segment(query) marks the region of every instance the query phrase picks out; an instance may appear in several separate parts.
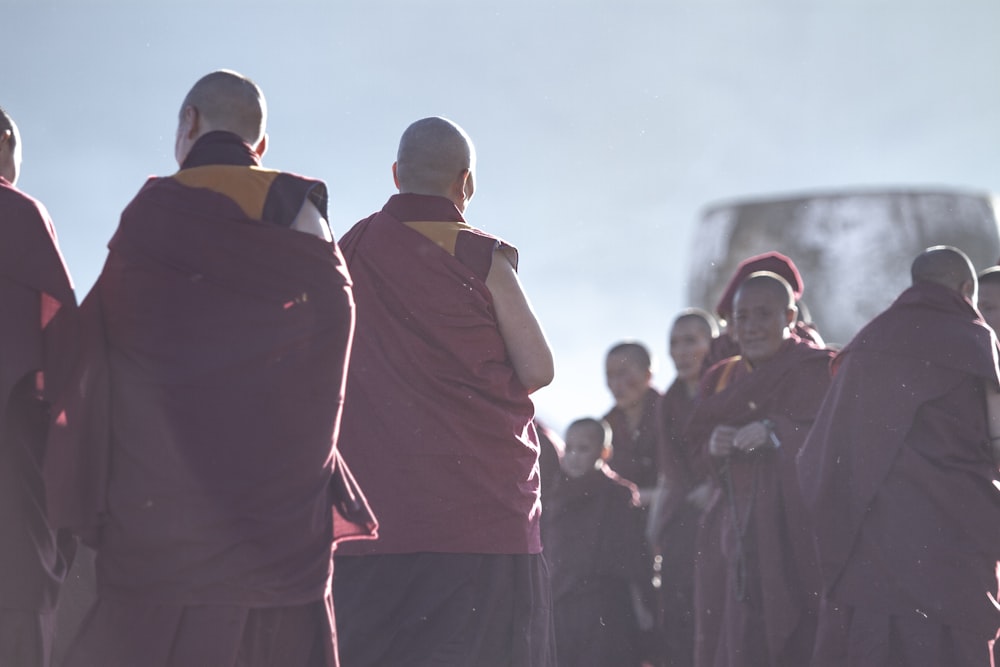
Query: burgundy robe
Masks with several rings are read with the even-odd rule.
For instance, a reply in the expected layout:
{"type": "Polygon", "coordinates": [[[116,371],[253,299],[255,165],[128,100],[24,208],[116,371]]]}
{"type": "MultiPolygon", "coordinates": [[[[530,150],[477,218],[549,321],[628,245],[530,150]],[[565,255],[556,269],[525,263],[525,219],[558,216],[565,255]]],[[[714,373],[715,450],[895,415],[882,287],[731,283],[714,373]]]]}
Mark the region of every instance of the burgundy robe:
{"type": "Polygon", "coordinates": [[[533,423],[534,409],[527,391],[517,378],[500,334],[486,278],[497,248],[516,260],[516,249],[466,223],[453,203],[442,197],[402,194],[393,196],[379,213],[356,224],[340,241],[354,281],[359,314],[341,435],[341,447],[381,522],[378,541],[345,545],[338,556],[424,552],[504,554],[540,553],[539,447],[533,423]]]}
{"type": "Polygon", "coordinates": [[[711,462],[717,466],[719,490],[705,516],[699,541],[705,561],[699,563],[697,603],[698,622],[705,624],[704,612],[711,611],[708,631],[700,627],[696,664],[733,665],[768,664],[793,667],[806,664],[812,648],[818,601],[819,577],[814,555],[812,530],[805,515],[795,469],[795,457],[811,425],[829,383],[828,363],[832,353],[792,336],[773,358],[751,369],[740,357],[724,361],[709,370],[702,382],[703,393],[685,433],[687,442],[698,448],[692,458],[693,466],[708,465],[708,440],[716,425],[740,426],[767,418],[772,421],[780,446],[763,448],[751,453],[735,453],[724,460],[711,462]],[[721,548],[721,562],[710,550],[721,548]]]}
{"type": "Polygon", "coordinates": [[[815,522],[824,587],[828,599],[822,624],[829,635],[819,643],[816,665],[863,665],[856,652],[870,643],[894,659],[902,655],[903,664],[988,665],[987,641],[1000,629],[1000,613],[991,599],[997,592],[996,566],[1000,555],[1000,475],[989,453],[984,388],[998,385],[995,339],[973,307],[956,292],[935,284],[918,283],[901,294],[894,304],[865,327],[837,357],[834,381],[798,461],[804,495],[815,522]]]}
{"type": "Polygon", "coordinates": [[[72,284],[60,253],[51,220],[43,205],[0,178],[0,375],[0,628],[0,664],[47,664],[51,638],[35,621],[30,628],[17,628],[15,615],[22,614],[22,621],[52,614],[73,547],[67,535],[58,535],[47,522],[42,474],[49,406],[64,387],[76,355],[77,313],[72,284]]]}
{"type": "MultiPolygon", "coordinates": [[[[257,622],[245,610],[307,606],[329,611],[331,552],[335,540],[372,536],[375,526],[364,499],[337,453],[336,441],[353,320],[350,280],[336,245],[286,228],[307,198],[325,215],[325,187],[316,181],[259,168],[254,153],[234,135],[214,132],[198,140],[185,167],[173,177],[150,179],[123,213],[105,267],[81,309],[86,338],[76,392],[67,396],[53,430],[46,467],[50,516],[55,524],[72,528],[96,547],[99,597],[67,664],[144,664],[225,664],[223,645],[232,640],[232,628],[257,622]]],[[[325,641],[328,662],[335,663],[330,618],[325,641]]]]}
{"type": "Polygon", "coordinates": [[[682,439],[682,433],[694,409],[695,401],[688,393],[685,383],[677,378],[660,399],[657,412],[660,426],[660,470],[666,484],[666,496],[660,500],[660,540],[657,547],[661,557],[661,579],[660,594],[662,619],[663,663],[668,667],[690,667],[693,661],[694,641],[694,570],[696,539],[702,509],[687,501],[688,494],[705,478],[696,474],[682,439]]]}
{"type": "Polygon", "coordinates": [[[547,494],[542,526],[546,557],[551,575],[557,652],[560,665],[604,667],[611,665],[625,667],[639,665],[638,627],[633,611],[630,588],[640,582],[645,574],[644,564],[638,557],[642,537],[636,488],[606,467],[575,478],[561,476],[547,494]]]}

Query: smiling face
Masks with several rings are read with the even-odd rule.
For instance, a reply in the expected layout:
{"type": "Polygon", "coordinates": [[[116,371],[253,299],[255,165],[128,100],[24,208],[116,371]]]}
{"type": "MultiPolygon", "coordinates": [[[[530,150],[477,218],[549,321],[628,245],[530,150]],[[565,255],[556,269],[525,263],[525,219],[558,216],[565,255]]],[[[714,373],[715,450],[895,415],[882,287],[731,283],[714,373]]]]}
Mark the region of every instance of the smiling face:
{"type": "Polygon", "coordinates": [[[602,459],[604,448],[604,435],[603,428],[596,422],[585,421],[572,424],[568,429],[565,436],[565,448],[561,463],[562,470],[568,477],[579,478],[598,467],[598,461],[602,459]]]}
{"type": "Polygon", "coordinates": [[[606,362],[606,375],[607,385],[615,400],[616,406],[626,411],[635,408],[641,404],[651,384],[652,376],[650,369],[645,367],[630,354],[626,352],[614,352],[608,355],[606,362]]]}
{"type": "MultiPolygon", "coordinates": [[[[795,309],[789,306],[781,291],[765,282],[745,283],[737,293],[734,303],[734,324],[742,355],[747,362],[753,365],[769,360],[778,352],[782,344],[790,335],[790,326],[795,320],[795,309]]],[[[780,288],[780,283],[774,283],[780,288]]]]}

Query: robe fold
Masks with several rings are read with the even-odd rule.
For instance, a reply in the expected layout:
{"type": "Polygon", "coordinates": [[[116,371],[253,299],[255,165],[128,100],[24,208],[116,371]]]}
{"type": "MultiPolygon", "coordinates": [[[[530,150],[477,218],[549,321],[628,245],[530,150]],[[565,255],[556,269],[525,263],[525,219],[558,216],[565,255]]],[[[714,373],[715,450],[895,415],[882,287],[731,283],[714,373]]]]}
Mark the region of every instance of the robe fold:
{"type": "Polygon", "coordinates": [[[710,632],[699,631],[699,641],[709,643],[700,649],[701,660],[711,660],[716,666],[748,664],[803,665],[810,655],[818,605],[819,581],[814,552],[812,530],[804,511],[795,468],[795,457],[808,432],[829,383],[828,363],[833,352],[793,337],[784,342],[775,356],[751,369],[739,356],[713,365],[702,380],[702,395],[685,432],[685,441],[694,448],[693,465],[715,465],[719,490],[704,517],[699,543],[702,549],[696,605],[699,623],[705,624],[704,612],[711,610],[710,632]],[[737,427],[769,418],[780,447],[764,447],[752,453],[735,453],[720,461],[710,461],[707,442],[716,425],[737,427]],[[721,560],[710,550],[721,547],[721,560]],[[719,586],[720,576],[725,583],[724,591],[719,586]]]}
{"type": "MultiPolygon", "coordinates": [[[[942,628],[966,638],[960,643],[978,642],[980,654],[976,662],[966,662],[955,653],[936,654],[930,643],[922,652],[943,665],[986,664],[986,643],[1000,629],[1000,612],[991,598],[997,594],[996,566],[1000,555],[1000,474],[990,455],[984,391],[987,386],[998,387],[996,340],[971,304],[954,291],[929,283],[918,283],[904,291],[891,307],[866,326],[836,358],[833,383],[797,465],[805,498],[816,526],[820,564],[830,613],[844,612],[856,619],[866,615],[884,618],[880,644],[897,649],[889,634],[911,649],[942,628]]],[[[848,636],[837,641],[844,648],[858,640],[860,625],[852,631],[843,623],[848,636]]]]}
{"type": "Polygon", "coordinates": [[[50,406],[65,386],[77,352],[77,310],[72,284],[60,253],[53,225],[44,206],[0,177],[0,379],[0,626],[0,664],[47,664],[52,622],[38,618],[52,614],[74,547],[69,535],[54,531],[47,522],[42,471],[50,406]]]}
{"type": "MultiPolygon", "coordinates": [[[[316,181],[260,168],[250,148],[228,133],[210,133],[191,150],[209,163],[186,167],[173,177],[150,179],[124,211],[102,273],[81,308],[85,345],[74,388],[60,405],[49,445],[46,473],[50,516],[55,524],[73,529],[96,548],[100,602],[80,641],[101,651],[81,659],[83,664],[132,659],[122,645],[138,651],[145,634],[115,625],[129,605],[159,605],[165,610],[207,605],[238,609],[273,608],[312,604],[328,597],[334,541],[373,536],[376,527],[363,496],[340,457],[336,443],[353,323],[351,282],[336,244],[285,228],[307,199],[325,210],[325,186],[316,181]]],[[[189,628],[207,640],[223,631],[209,623],[189,628]]],[[[148,656],[149,664],[177,664],[178,658],[148,656]]],[[[145,629],[157,633],[174,631],[158,624],[145,629]]]]}
{"type": "Polygon", "coordinates": [[[630,588],[641,583],[646,572],[645,564],[640,558],[642,531],[638,509],[638,494],[634,485],[621,479],[608,468],[589,472],[580,478],[559,477],[547,494],[542,526],[546,557],[551,572],[557,653],[560,665],[604,667],[611,664],[624,666],[640,664],[638,628],[633,610],[630,588]]]}

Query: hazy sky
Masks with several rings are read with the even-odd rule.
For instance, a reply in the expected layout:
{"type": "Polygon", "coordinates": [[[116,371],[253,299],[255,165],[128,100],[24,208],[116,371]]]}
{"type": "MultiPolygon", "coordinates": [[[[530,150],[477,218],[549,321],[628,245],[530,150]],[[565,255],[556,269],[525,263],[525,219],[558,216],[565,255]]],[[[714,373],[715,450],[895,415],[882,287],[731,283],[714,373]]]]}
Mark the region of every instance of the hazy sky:
{"type": "Polygon", "coordinates": [[[389,169],[399,135],[410,121],[429,115],[446,115],[466,127],[479,152],[478,192],[467,213],[471,223],[503,236],[521,249],[521,276],[556,350],[557,380],[535,397],[540,414],[560,428],[577,416],[602,413],[610,404],[603,377],[603,352],[626,336],[646,341],[659,356],[658,387],[674,376],[665,351],[666,327],[685,302],[687,261],[701,207],[717,199],[862,185],[943,185],[990,191],[1000,180],[1000,2],[742,0],[701,2],[604,0],[474,2],[403,0],[162,1],[3,0],[5,65],[0,74],[0,102],[21,126],[26,153],[20,186],[49,206],[81,300],[98,273],[121,210],[149,175],[173,173],[173,135],[178,107],[189,86],[205,72],[226,66],[255,78],[269,99],[271,146],[264,165],[322,177],[330,186],[332,227],[338,236],[394,193],[389,169]]]}

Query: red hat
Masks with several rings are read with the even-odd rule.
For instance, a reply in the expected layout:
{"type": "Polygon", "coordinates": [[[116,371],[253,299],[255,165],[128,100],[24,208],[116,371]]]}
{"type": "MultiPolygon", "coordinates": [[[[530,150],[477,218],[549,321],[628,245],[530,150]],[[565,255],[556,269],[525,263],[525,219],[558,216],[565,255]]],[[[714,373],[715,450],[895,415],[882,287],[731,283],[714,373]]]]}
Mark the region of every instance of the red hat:
{"type": "Polygon", "coordinates": [[[783,254],[773,251],[751,257],[742,261],[724,291],[716,307],[716,312],[726,320],[732,313],[734,300],[736,292],[741,285],[751,274],[761,271],[767,271],[775,273],[785,279],[789,284],[796,300],[800,299],[803,289],[802,279],[793,261],[783,254]]]}

